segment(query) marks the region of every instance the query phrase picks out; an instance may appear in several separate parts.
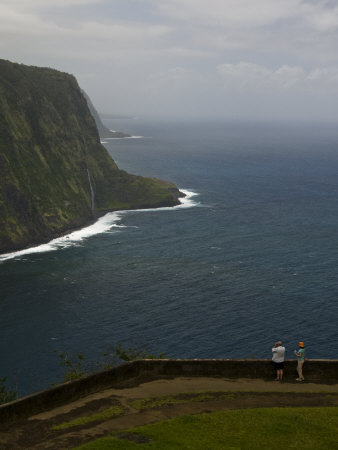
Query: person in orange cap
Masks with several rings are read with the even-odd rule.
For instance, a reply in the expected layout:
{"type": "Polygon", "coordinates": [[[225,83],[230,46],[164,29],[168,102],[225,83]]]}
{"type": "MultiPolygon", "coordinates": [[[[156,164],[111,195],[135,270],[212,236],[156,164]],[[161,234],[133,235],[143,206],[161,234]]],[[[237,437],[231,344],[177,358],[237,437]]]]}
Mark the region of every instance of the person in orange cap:
{"type": "Polygon", "coordinates": [[[296,378],[296,381],[303,382],[304,380],[303,372],[302,372],[305,359],[305,347],[304,342],[299,342],[299,349],[294,351],[295,356],[296,355],[298,363],[297,366],[298,378],[296,378]]]}

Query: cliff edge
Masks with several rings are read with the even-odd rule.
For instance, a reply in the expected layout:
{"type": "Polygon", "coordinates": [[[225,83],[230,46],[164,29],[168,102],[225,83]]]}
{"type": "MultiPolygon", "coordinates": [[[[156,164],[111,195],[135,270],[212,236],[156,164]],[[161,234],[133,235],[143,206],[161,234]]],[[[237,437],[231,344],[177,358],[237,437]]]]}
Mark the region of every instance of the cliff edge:
{"type": "Polygon", "coordinates": [[[47,241],[68,231],[88,224],[107,211],[177,205],[181,194],[175,185],[160,180],[131,175],[119,169],[106,150],[101,144],[97,128],[86,101],[74,76],[53,69],[27,66],[0,60],[0,254],[47,241]]]}
{"type": "Polygon", "coordinates": [[[108,128],[104,126],[100,117],[89,96],[88,96],[84,90],[80,90],[86,99],[90,112],[94,119],[98,130],[99,135],[101,139],[105,139],[122,138],[131,137],[131,135],[120,131],[112,131],[108,129],[108,128]]]}

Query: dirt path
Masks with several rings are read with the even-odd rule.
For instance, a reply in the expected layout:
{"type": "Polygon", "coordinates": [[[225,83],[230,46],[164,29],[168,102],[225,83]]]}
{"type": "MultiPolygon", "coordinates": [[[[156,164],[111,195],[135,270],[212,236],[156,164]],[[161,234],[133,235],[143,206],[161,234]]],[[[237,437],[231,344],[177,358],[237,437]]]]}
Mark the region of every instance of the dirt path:
{"type": "Polygon", "coordinates": [[[297,406],[338,406],[338,385],[332,385],[305,383],[281,383],[270,381],[241,379],[233,380],[217,378],[176,378],[152,381],[135,387],[122,389],[109,389],[86,397],[82,399],[28,418],[20,422],[0,428],[0,449],[69,449],[115,431],[142,425],[188,414],[196,414],[218,410],[243,408],[297,406]],[[113,407],[117,408],[124,413],[114,417],[100,417],[91,422],[62,429],[53,429],[52,427],[105,411],[113,407]],[[144,399],[154,399],[165,396],[170,397],[154,404],[137,404],[133,401],[144,399]]]}

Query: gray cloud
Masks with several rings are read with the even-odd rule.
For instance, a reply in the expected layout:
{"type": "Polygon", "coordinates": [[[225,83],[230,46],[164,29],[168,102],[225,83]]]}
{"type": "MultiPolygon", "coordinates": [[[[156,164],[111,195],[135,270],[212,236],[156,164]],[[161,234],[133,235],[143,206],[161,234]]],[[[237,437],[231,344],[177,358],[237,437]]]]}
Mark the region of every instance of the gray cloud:
{"type": "Polygon", "coordinates": [[[324,68],[318,68],[307,71],[298,66],[293,67],[286,65],[279,67],[275,70],[271,70],[266,67],[246,62],[241,62],[237,64],[222,64],[217,67],[220,74],[226,82],[226,86],[230,89],[236,88],[240,90],[266,90],[270,89],[277,90],[282,90],[284,93],[289,90],[310,90],[314,93],[320,93],[328,88],[332,92],[338,91],[338,67],[324,68]]]}
{"type": "Polygon", "coordinates": [[[334,98],[337,93],[338,65],[336,46],[338,35],[338,5],[333,0],[208,0],[114,0],[15,0],[2,0],[0,6],[0,49],[3,58],[28,64],[54,67],[74,74],[100,110],[106,112],[183,116],[214,115],[229,117],[233,115],[246,117],[255,111],[254,105],[259,95],[261,102],[260,115],[292,118],[338,119],[338,109],[334,98]],[[281,104],[277,112],[271,112],[271,101],[281,104]]]}

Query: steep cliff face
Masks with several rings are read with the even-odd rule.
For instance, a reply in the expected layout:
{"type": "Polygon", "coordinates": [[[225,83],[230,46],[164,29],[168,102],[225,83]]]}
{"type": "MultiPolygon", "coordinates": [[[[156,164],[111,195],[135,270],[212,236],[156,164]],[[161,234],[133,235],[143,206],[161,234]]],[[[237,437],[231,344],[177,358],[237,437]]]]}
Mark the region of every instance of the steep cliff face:
{"type": "Polygon", "coordinates": [[[71,229],[85,225],[104,212],[111,210],[153,207],[165,205],[171,206],[178,203],[179,191],[172,183],[130,175],[119,169],[101,144],[96,126],[85,99],[74,77],[52,69],[32,67],[0,60],[0,253],[46,241],[71,229]]]}
{"type": "Polygon", "coordinates": [[[108,129],[108,128],[104,126],[99,115],[97,111],[86,92],[82,90],[83,95],[86,99],[89,109],[95,121],[98,131],[100,138],[121,138],[130,137],[130,135],[122,132],[120,131],[112,131],[108,129]]]}

